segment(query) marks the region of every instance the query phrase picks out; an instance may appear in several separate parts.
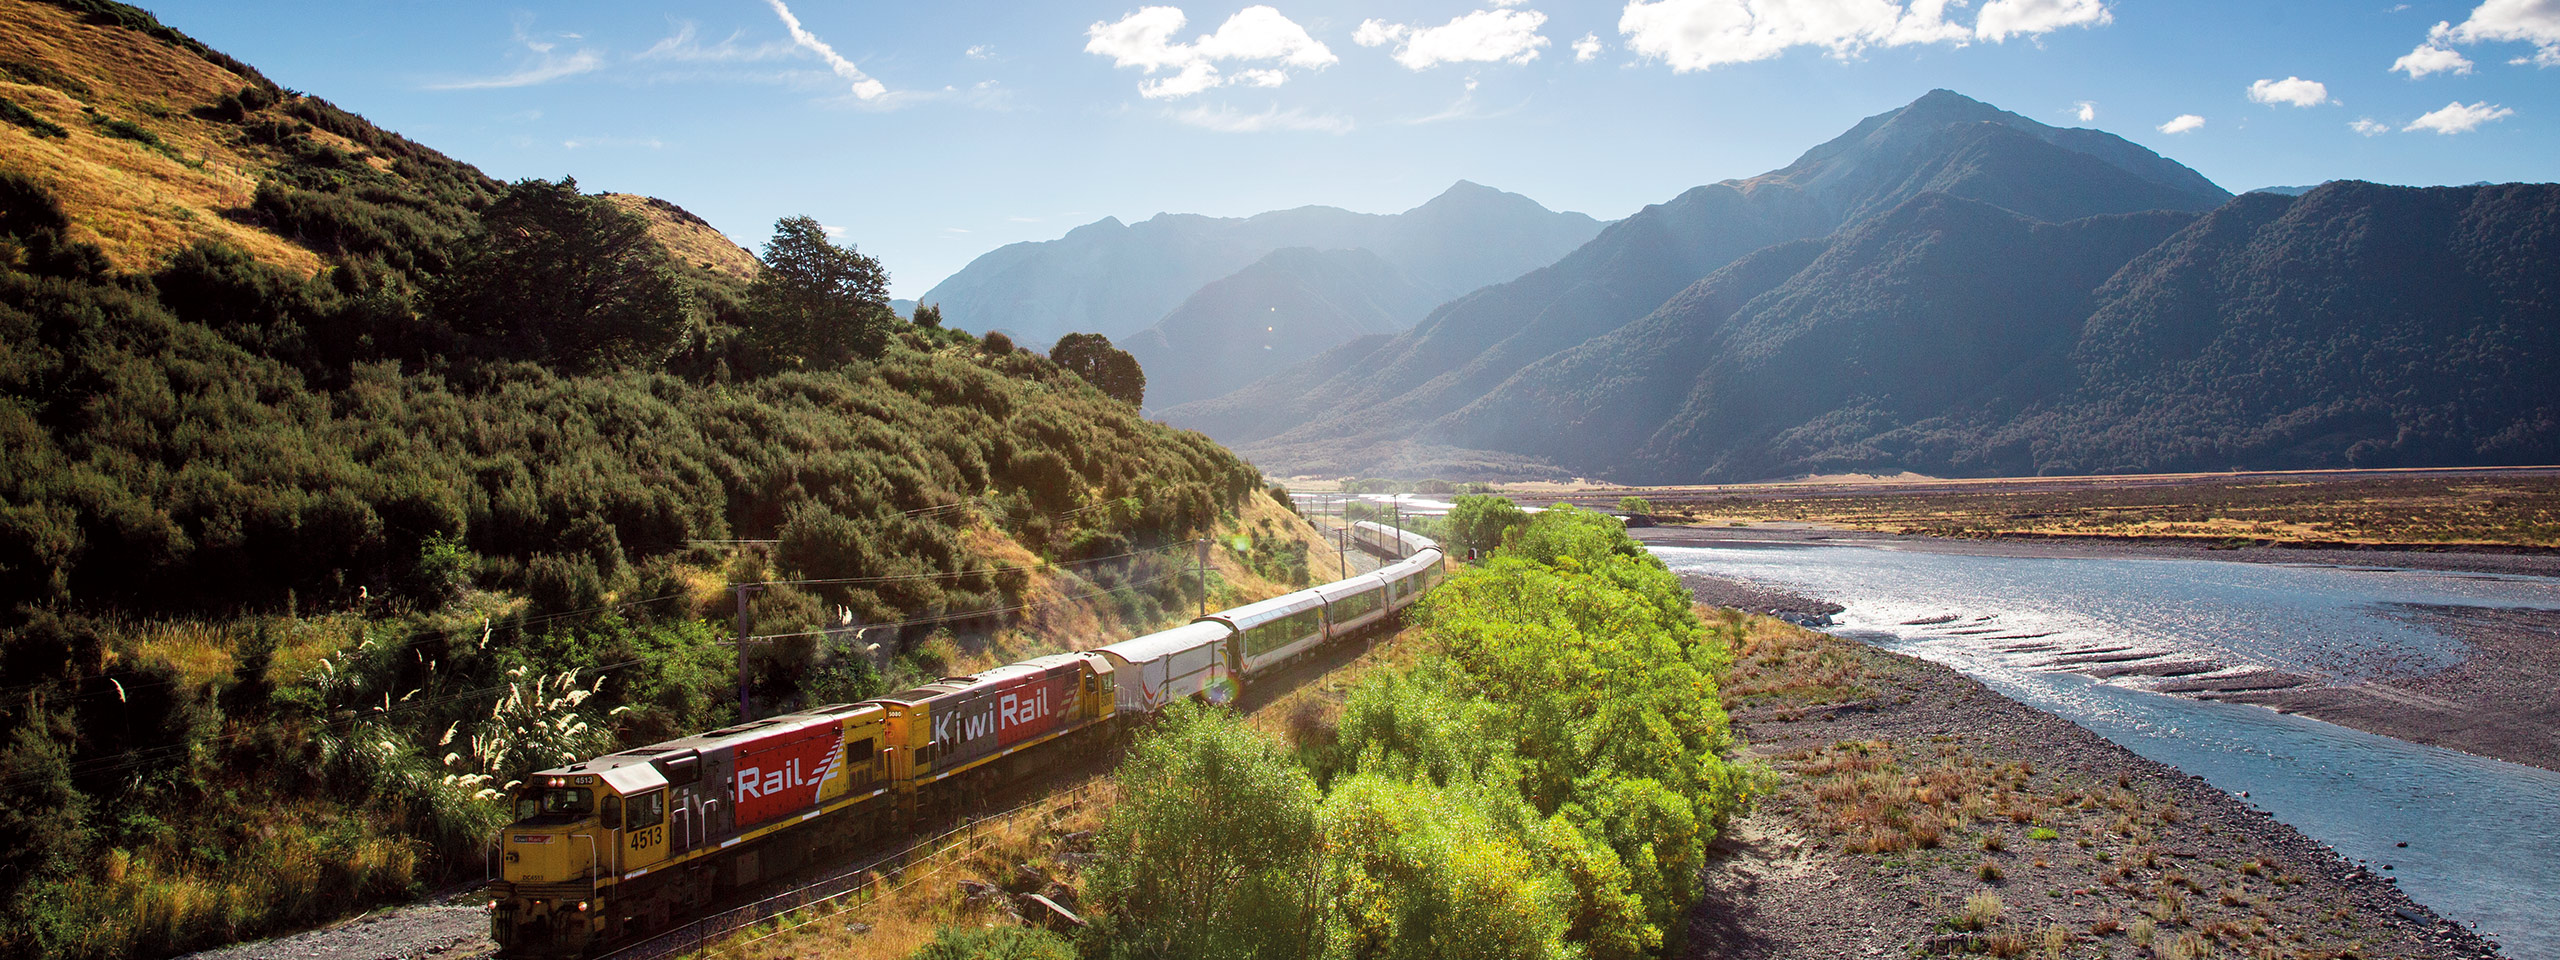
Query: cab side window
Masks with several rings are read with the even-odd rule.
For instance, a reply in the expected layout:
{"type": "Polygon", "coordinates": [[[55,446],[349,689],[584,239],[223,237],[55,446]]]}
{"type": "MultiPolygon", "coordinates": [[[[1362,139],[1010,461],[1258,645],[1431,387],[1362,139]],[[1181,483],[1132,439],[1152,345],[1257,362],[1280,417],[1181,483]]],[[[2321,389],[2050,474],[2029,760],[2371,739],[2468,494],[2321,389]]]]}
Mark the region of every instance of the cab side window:
{"type": "Polygon", "coordinates": [[[665,815],[664,801],[665,795],[663,789],[631,798],[628,803],[629,828],[636,829],[654,826],[664,821],[665,815]]]}

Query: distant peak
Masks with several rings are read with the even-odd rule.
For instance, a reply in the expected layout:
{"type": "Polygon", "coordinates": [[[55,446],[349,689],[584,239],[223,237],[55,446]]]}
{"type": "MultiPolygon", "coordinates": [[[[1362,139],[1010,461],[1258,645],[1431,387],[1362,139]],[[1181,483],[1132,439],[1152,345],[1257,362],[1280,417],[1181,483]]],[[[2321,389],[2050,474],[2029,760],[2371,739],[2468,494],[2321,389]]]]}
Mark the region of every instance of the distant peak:
{"type": "Polygon", "coordinates": [[[1528,198],[1467,180],[1461,179],[1429,201],[1409,212],[1440,211],[1463,209],[1484,209],[1500,205],[1515,204],[1545,210],[1543,206],[1528,198]]]}
{"type": "Polygon", "coordinates": [[[1126,225],[1115,216],[1106,216],[1101,219],[1075,228],[1069,231],[1065,236],[1074,237],[1081,235],[1089,236],[1099,233],[1117,232],[1126,229],[1126,225]]]}
{"type": "Polygon", "coordinates": [[[2006,111],[1947,89],[1940,88],[1929,91],[1898,112],[1903,115],[1942,123],[1976,120],[2006,120],[2012,116],[2006,111]]]}

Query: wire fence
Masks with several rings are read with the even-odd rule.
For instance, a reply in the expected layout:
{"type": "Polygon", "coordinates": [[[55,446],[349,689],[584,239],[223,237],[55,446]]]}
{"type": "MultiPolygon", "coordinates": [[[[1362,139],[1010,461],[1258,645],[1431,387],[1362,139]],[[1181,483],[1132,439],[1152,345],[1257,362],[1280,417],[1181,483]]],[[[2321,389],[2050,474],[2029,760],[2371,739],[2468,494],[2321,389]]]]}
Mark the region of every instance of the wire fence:
{"type": "Polygon", "coordinates": [[[600,960],[677,960],[700,957],[735,957],[758,945],[823,920],[837,918],[941,874],[968,854],[978,852],[1020,819],[1051,814],[1106,790],[1109,780],[1099,777],[994,814],[978,818],[827,878],[708,916],[604,955],[600,960]],[[741,937],[742,931],[773,921],[774,928],[741,937]]]}

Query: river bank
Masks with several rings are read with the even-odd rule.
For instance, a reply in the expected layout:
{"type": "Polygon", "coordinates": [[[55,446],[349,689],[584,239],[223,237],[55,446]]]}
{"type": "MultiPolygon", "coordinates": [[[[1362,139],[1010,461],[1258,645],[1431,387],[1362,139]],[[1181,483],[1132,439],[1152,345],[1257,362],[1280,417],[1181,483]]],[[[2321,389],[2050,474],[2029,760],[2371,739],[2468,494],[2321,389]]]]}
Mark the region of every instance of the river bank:
{"type": "Polygon", "coordinates": [[[2497,955],[2492,943],[2413,902],[2391,882],[2386,864],[2354,864],[2245,802],[2064,720],[2009,699],[1946,667],[1811,631],[1760,621],[1726,685],[1728,707],[1749,750],[1781,774],[1779,791],[1727,832],[1682,953],[1687,957],[1813,958],[1971,953],[2093,956],[2484,957],[2497,955]]]}
{"type": "MultiPolygon", "coordinates": [[[[2394,604],[2376,611],[2448,636],[2462,646],[2462,658],[2450,667],[2369,657],[2357,662],[2353,682],[2336,682],[2301,671],[2262,670],[2180,677],[2177,671],[2221,666],[2174,660],[2145,666],[2090,663],[2081,671],[2103,679],[2141,672],[2157,679],[2156,689],[2181,696],[2255,704],[2377,734],[2560,772],[2560,613],[2524,608],[2394,604]]],[[[2007,539],[1937,538],[1843,530],[1808,524],[1772,523],[1720,528],[1668,527],[1635,531],[1648,544],[1672,546],[1732,546],[1748,544],[1862,543],[1943,553],[2012,557],[2130,557],[2454,572],[2488,577],[2513,576],[2560,577],[2560,557],[2538,554],[2252,546],[2221,550],[2197,545],[2095,537],[2007,539]]],[[[1803,621],[1802,614],[1838,612],[1832,600],[1760,584],[1690,573],[1684,576],[1703,601],[1803,621]]]]}

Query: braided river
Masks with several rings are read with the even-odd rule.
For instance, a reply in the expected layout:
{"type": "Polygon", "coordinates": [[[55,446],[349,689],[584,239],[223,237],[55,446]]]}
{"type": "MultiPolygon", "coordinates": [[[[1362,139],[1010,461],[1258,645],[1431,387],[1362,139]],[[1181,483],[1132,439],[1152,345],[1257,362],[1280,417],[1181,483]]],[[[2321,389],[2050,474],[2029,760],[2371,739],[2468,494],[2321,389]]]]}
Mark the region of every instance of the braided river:
{"type": "Polygon", "coordinates": [[[2264,668],[2338,683],[2449,667],[2465,655],[2462,642],[2395,611],[2404,604],[2560,609],[2560,578],[2437,571],[2112,556],[2009,556],[1943,551],[1911,542],[1737,543],[1701,547],[1656,545],[1652,551],[1674,570],[1751,581],[1844,605],[1824,630],[1950,666],[2015,699],[2068,719],[2123,746],[2238,794],[2349,858],[2365,861],[2439,914],[2491,934],[2517,960],[2560,960],[2560,773],[2404,741],[2271,710],[2153,692],[2159,677],[2096,678],[2056,662],[2071,653],[2213,665],[2224,674],[2264,668]]]}

